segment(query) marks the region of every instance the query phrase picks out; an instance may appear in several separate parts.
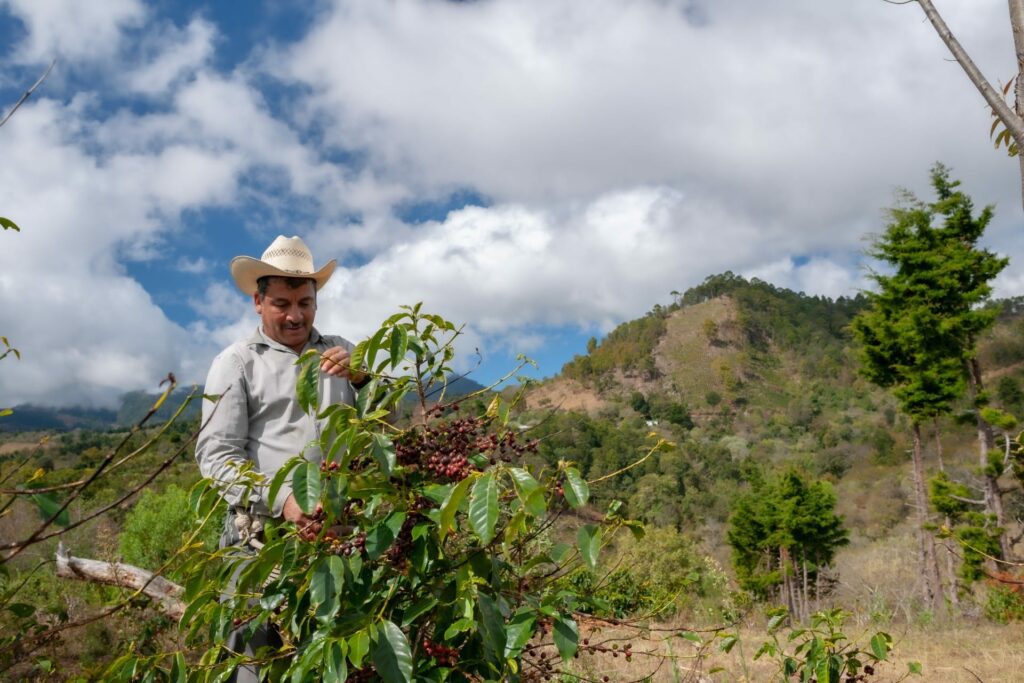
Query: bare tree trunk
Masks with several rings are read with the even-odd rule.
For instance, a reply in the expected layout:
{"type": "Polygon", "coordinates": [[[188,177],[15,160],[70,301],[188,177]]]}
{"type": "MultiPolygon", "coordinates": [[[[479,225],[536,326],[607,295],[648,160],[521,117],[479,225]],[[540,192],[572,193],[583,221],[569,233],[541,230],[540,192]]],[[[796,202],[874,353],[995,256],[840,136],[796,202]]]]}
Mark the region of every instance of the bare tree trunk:
{"type": "MultiPolygon", "coordinates": [[[[931,0],[917,0],[940,37],[987,103],[1007,128],[1020,150],[1024,154],[1024,122],[1022,104],[1023,97],[1021,79],[1018,77],[1016,96],[1016,111],[1010,108],[1001,95],[987,80],[942,19],[931,0]]],[[[1018,63],[1018,75],[1024,66],[1024,0],[1009,0],[1010,16],[1018,63]]],[[[1024,156],[1021,160],[1022,180],[1022,205],[1024,205],[1024,156]]]]}
{"type": "MultiPolygon", "coordinates": [[[[988,454],[994,447],[994,434],[991,426],[982,417],[979,408],[976,412],[976,418],[979,447],[979,464],[984,476],[984,498],[986,507],[989,513],[995,516],[997,525],[1004,530],[1000,537],[1001,551],[1004,559],[1010,559],[1010,546],[1006,530],[1007,525],[999,488],[998,477],[988,472],[988,454]]],[[[976,358],[972,358],[968,362],[969,378],[972,397],[976,401],[984,390],[981,368],[976,358]]]]}
{"type": "Polygon", "coordinates": [[[61,542],[58,547],[56,558],[56,576],[123,587],[140,591],[152,599],[156,607],[171,618],[180,619],[185,609],[185,604],[181,599],[184,588],[160,576],[134,566],[73,557],[61,542]]]}
{"type": "Polygon", "coordinates": [[[936,416],[933,420],[933,424],[937,458],[939,471],[944,472],[943,448],[942,446],[941,433],[938,419],[936,416]]]}
{"type": "Polygon", "coordinates": [[[926,603],[935,611],[939,609],[942,593],[942,587],[936,555],[934,538],[930,532],[925,528],[928,522],[928,508],[924,485],[923,453],[920,426],[919,422],[913,422],[913,470],[916,506],[918,511],[919,559],[923,576],[925,580],[924,586],[926,603]]]}
{"type": "MultiPolygon", "coordinates": [[[[943,544],[946,560],[946,572],[948,580],[948,597],[952,606],[959,606],[959,589],[955,565],[955,555],[948,541],[943,544]]],[[[933,423],[937,459],[939,471],[944,472],[943,448],[939,420],[935,417],[933,423]]],[[[946,529],[952,529],[952,521],[947,514],[944,521],[946,529]]]]}
{"type": "Polygon", "coordinates": [[[814,603],[815,607],[815,611],[819,611],[821,607],[820,601],[821,597],[821,583],[823,567],[819,565],[815,577],[815,599],[814,603]]]}
{"type": "Polygon", "coordinates": [[[802,556],[802,561],[803,585],[802,589],[803,595],[803,605],[804,619],[808,618],[810,614],[809,603],[809,587],[807,563],[806,558],[802,556]]]}

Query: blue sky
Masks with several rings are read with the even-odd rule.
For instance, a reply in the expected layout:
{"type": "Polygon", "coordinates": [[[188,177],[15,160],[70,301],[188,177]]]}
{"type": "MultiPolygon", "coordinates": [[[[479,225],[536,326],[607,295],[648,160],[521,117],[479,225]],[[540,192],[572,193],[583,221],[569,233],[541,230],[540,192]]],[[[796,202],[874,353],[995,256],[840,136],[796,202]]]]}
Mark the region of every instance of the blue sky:
{"type": "MultiPolygon", "coordinates": [[[[19,222],[22,233],[0,235],[0,330],[23,351],[23,359],[0,367],[0,404],[110,402],[125,390],[152,388],[167,371],[200,383],[214,354],[256,324],[251,307],[233,287],[226,265],[235,254],[258,256],[277,234],[300,234],[312,247],[318,264],[337,257],[342,267],[321,294],[318,327],[359,340],[400,304],[418,301],[467,327],[460,345],[465,368],[478,348],[485,359],[473,378],[485,382],[500,376],[521,352],[539,361],[538,376],[552,375],[587,342],[719,271],[730,270],[817,295],[848,295],[865,286],[863,248],[901,186],[926,195],[928,168],[938,159],[948,164],[980,204],[998,205],[987,244],[1014,259],[998,284],[999,295],[1024,294],[1024,271],[1016,264],[1023,232],[1016,163],[990,148],[987,109],[915,6],[818,1],[580,0],[444,2],[440,0],[351,0],[332,2],[228,2],[0,0],[0,108],[6,110],[55,58],[58,64],[47,81],[0,132],[0,213],[19,222]]],[[[1013,55],[1005,3],[995,0],[940,2],[949,23],[994,82],[1013,73],[1013,55]]]]}

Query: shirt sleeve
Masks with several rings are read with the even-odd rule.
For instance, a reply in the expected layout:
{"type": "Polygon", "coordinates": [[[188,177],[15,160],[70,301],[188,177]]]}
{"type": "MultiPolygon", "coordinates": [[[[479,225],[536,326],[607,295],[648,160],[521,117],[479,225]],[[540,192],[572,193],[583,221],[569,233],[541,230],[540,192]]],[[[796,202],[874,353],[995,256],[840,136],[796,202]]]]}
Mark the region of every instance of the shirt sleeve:
{"type": "Polygon", "coordinates": [[[255,502],[262,499],[266,486],[254,488],[246,499],[246,486],[237,483],[239,468],[248,462],[247,451],[249,421],[248,417],[247,388],[241,361],[233,349],[227,349],[214,359],[208,375],[204,391],[205,395],[220,395],[219,402],[204,399],[202,409],[203,427],[199,435],[195,453],[201,474],[205,477],[212,479],[229,505],[239,506],[246,502],[255,502]]]}

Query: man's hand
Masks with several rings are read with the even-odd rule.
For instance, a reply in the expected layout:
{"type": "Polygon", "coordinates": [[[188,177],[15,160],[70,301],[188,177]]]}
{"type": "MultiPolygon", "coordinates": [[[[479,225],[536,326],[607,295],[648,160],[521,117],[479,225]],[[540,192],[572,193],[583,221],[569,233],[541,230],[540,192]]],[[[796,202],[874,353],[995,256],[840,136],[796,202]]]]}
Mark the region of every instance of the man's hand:
{"type": "Polygon", "coordinates": [[[282,511],[282,515],[285,520],[292,522],[296,525],[300,538],[307,541],[314,541],[322,529],[322,524],[319,519],[322,513],[322,507],[318,505],[312,516],[306,515],[299,506],[293,493],[289,495],[284,504],[282,511]]]}
{"type": "Polygon", "coordinates": [[[340,346],[336,346],[324,351],[321,357],[321,371],[329,375],[340,377],[347,379],[354,385],[359,385],[365,382],[367,376],[363,373],[351,369],[350,364],[350,355],[347,349],[340,346]]]}

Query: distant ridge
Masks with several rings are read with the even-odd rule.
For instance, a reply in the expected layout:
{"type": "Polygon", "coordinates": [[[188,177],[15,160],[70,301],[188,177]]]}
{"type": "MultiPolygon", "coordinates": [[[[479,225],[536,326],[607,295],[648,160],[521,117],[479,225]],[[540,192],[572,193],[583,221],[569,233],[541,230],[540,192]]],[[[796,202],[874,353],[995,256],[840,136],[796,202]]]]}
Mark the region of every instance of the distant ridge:
{"type": "MultiPolygon", "coordinates": [[[[118,409],[106,409],[74,406],[70,407],[50,407],[27,404],[15,406],[12,414],[0,419],[0,432],[53,431],[69,431],[77,429],[104,430],[130,426],[141,420],[154,404],[160,394],[141,391],[132,391],[123,395],[118,409]]],[[[481,384],[465,377],[451,377],[445,393],[446,400],[452,400],[485,388],[481,384]]],[[[154,425],[167,421],[179,408],[187,393],[175,392],[148,422],[154,425]]],[[[197,397],[186,408],[179,420],[185,422],[199,418],[201,411],[201,400],[197,397]]]]}

